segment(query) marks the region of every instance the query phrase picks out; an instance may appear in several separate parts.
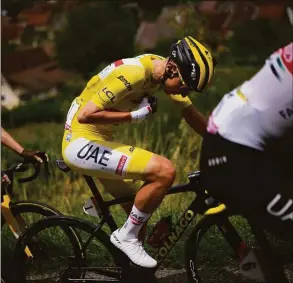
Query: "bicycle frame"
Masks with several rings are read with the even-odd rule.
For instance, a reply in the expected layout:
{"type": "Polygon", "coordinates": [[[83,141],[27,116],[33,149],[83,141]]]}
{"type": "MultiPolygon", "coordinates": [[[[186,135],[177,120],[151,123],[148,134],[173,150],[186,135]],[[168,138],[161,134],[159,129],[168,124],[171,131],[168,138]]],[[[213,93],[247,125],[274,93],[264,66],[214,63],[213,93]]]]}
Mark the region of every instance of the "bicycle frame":
{"type": "MultiPolygon", "coordinates": [[[[16,218],[10,209],[11,199],[10,197],[13,193],[14,174],[17,172],[23,172],[28,169],[27,165],[32,163],[34,170],[33,175],[23,178],[18,179],[19,183],[29,182],[35,179],[39,175],[40,171],[40,163],[25,162],[21,162],[20,164],[14,165],[9,169],[3,172],[7,175],[11,183],[6,186],[1,193],[1,214],[4,218],[6,222],[16,239],[18,239],[21,234],[25,231],[26,227],[24,219],[19,214],[16,218]]],[[[44,161],[45,171],[49,176],[48,165],[48,161],[46,153],[39,153],[41,158],[44,161]]],[[[25,252],[28,257],[33,257],[28,247],[25,247],[25,252]]]]}
{"type": "MultiPolygon", "coordinates": [[[[11,171],[9,176],[11,181],[11,183],[7,185],[7,188],[5,189],[5,193],[1,193],[1,213],[10,229],[17,240],[21,234],[25,231],[25,223],[21,216],[20,215],[16,218],[13,214],[10,208],[11,199],[9,195],[9,192],[13,193],[13,181],[14,173],[15,172],[11,171]]],[[[25,247],[25,252],[28,257],[32,257],[32,253],[30,251],[28,247],[25,247]]]]}
{"type": "MultiPolygon", "coordinates": [[[[192,192],[196,194],[196,196],[182,215],[164,242],[158,249],[157,253],[154,257],[158,262],[157,269],[165,259],[181,237],[188,228],[190,224],[199,213],[203,213],[211,207],[204,202],[208,197],[205,191],[199,189],[199,172],[195,172],[188,175],[190,182],[188,183],[175,186],[171,187],[167,193],[168,195],[185,192],[192,192]]],[[[109,208],[114,205],[121,204],[129,202],[134,201],[135,196],[123,197],[108,201],[104,201],[92,177],[84,175],[84,177],[88,185],[91,190],[97,204],[101,210],[102,214],[101,220],[97,226],[95,231],[100,230],[105,223],[109,226],[112,232],[119,228],[114,220],[109,208]]],[[[91,235],[84,246],[84,250],[93,237],[91,235]]]]}

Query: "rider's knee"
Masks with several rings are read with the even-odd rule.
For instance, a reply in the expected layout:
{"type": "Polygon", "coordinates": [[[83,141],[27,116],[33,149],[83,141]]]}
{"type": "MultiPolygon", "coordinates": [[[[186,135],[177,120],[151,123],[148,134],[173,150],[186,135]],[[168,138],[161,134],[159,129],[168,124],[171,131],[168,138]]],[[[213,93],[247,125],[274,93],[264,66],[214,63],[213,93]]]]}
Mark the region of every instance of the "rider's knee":
{"type": "Polygon", "coordinates": [[[163,157],[161,157],[161,158],[157,160],[156,164],[153,168],[153,174],[152,174],[155,180],[156,181],[161,183],[164,187],[168,187],[172,185],[175,179],[176,175],[176,171],[171,161],[163,157]]]}
{"type": "Polygon", "coordinates": [[[164,179],[167,183],[168,186],[170,186],[172,185],[174,181],[176,176],[176,172],[175,168],[171,162],[171,161],[167,160],[169,161],[163,164],[162,172],[162,175],[164,179]]]}

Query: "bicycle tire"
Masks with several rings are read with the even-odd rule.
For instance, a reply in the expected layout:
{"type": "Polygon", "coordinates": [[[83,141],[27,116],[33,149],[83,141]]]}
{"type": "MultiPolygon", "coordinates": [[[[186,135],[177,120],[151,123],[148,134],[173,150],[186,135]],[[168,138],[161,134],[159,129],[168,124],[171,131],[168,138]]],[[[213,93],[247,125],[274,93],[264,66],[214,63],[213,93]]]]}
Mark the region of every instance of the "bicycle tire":
{"type": "MultiPolygon", "coordinates": [[[[40,202],[23,201],[20,201],[16,202],[11,202],[10,204],[10,208],[14,216],[24,213],[34,213],[47,217],[55,215],[61,215],[62,213],[54,208],[48,205],[44,204],[40,202]]],[[[1,224],[2,228],[6,222],[4,218],[2,216],[2,220],[1,224]]]]}
{"type": "MultiPolygon", "coordinates": [[[[218,225],[223,225],[228,218],[227,214],[218,214],[212,215],[204,216],[198,223],[186,242],[185,251],[185,265],[188,278],[190,283],[196,283],[223,282],[227,283],[242,282],[257,282],[246,278],[239,272],[239,263],[237,262],[232,250],[226,259],[231,260],[231,266],[223,265],[224,256],[222,252],[227,252],[228,250],[226,246],[227,242],[224,238],[224,246],[222,247],[216,242],[220,240],[213,234],[213,238],[210,237],[207,242],[209,246],[206,248],[212,250],[205,253],[208,255],[205,259],[202,267],[199,262],[201,256],[200,252],[201,250],[200,245],[204,246],[203,240],[208,234],[209,230],[216,226],[218,230],[218,225]],[[219,245],[217,249],[213,249],[213,244],[214,245],[219,245]],[[216,268],[213,269],[212,264],[216,264],[216,268]],[[203,273],[207,277],[203,278],[203,273]],[[219,252],[220,250],[220,254],[216,254],[219,252]],[[220,260],[220,265],[218,260],[220,260]],[[224,278],[223,276],[228,276],[224,278]]],[[[205,254],[202,250],[202,253],[205,254]]]]}
{"type": "MultiPolygon", "coordinates": [[[[81,234],[79,231],[85,232],[90,235],[93,235],[106,249],[110,254],[114,261],[117,270],[112,272],[108,269],[98,271],[107,273],[107,277],[111,272],[111,276],[119,281],[115,282],[124,282],[123,274],[127,274],[127,269],[129,266],[129,260],[124,254],[111,244],[108,234],[102,230],[97,230],[97,227],[89,222],[78,218],[59,215],[46,218],[36,223],[24,232],[18,240],[14,255],[16,275],[15,282],[26,282],[27,272],[25,267],[27,259],[23,251],[25,246],[30,246],[32,239],[38,238],[38,235],[46,229],[55,228],[67,229],[70,228],[81,234]]],[[[82,249],[81,247],[75,247],[76,244],[81,244],[74,241],[70,244],[72,244],[74,251],[74,258],[70,264],[70,267],[58,275],[60,279],[58,282],[69,282],[68,276],[78,276],[77,280],[85,276],[84,272],[86,268],[85,264],[86,252],[83,257],[79,254],[82,249]]],[[[103,279],[103,281],[95,281],[98,282],[108,282],[103,279]]],[[[70,282],[74,282],[71,277],[70,282]]],[[[113,280],[108,281],[113,283],[113,280]]]]}
{"type": "MultiPolygon", "coordinates": [[[[43,218],[49,217],[51,216],[62,215],[62,213],[56,209],[46,204],[39,202],[23,201],[20,201],[16,202],[11,202],[10,205],[10,209],[14,217],[17,217],[18,215],[35,214],[42,217],[43,218]]],[[[79,241],[78,235],[74,230],[70,229],[65,231],[69,236],[72,240],[73,241],[79,241]]],[[[3,229],[6,223],[5,219],[2,214],[2,219],[1,228],[3,229]]],[[[7,274],[4,276],[8,276],[7,281],[8,283],[12,280],[10,277],[9,273],[12,273],[8,270],[7,269],[7,274]]],[[[25,229],[28,229],[29,226],[26,226],[25,229]]],[[[29,223],[25,223],[26,225],[29,223]]]]}

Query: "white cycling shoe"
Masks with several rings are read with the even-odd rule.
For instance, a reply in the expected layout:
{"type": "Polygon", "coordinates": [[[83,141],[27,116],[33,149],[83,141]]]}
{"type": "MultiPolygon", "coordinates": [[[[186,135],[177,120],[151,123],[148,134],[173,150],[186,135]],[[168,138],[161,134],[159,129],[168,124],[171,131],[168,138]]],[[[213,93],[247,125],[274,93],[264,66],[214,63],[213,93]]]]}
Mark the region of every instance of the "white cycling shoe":
{"type": "Polygon", "coordinates": [[[119,229],[118,229],[112,233],[110,239],[111,243],[114,245],[128,256],[131,261],[137,265],[146,268],[153,268],[157,266],[157,261],[155,260],[147,254],[143,247],[142,243],[137,239],[122,240],[119,236],[119,229]]]}

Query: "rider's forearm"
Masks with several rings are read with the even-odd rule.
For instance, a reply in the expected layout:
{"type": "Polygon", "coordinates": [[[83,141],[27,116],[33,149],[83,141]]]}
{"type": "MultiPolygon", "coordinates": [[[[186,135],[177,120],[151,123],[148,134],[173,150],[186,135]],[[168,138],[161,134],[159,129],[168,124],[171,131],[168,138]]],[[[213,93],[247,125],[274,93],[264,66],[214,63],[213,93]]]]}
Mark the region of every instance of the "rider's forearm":
{"type": "Polygon", "coordinates": [[[118,124],[122,123],[131,122],[131,116],[130,112],[118,112],[102,111],[98,111],[100,112],[90,113],[91,114],[84,113],[78,116],[78,122],[84,124],[82,123],[93,124],[118,124]]]}
{"type": "Polygon", "coordinates": [[[207,125],[207,120],[205,116],[196,109],[193,105],[189,105],[189,106],[183,109],[182,111],[182,115],[185,119],[186,121],[194,130],[196,132],[202,136],[203,136],[206,131],[207,125]]]}
{"type": "Polygon", "coordinates": [[[21,154],[23,152],[24,148],[15,140],[14,139],[11,135],[2,128],[1,135],[1,143],[5,146],[19,154],[21,154]]]}

